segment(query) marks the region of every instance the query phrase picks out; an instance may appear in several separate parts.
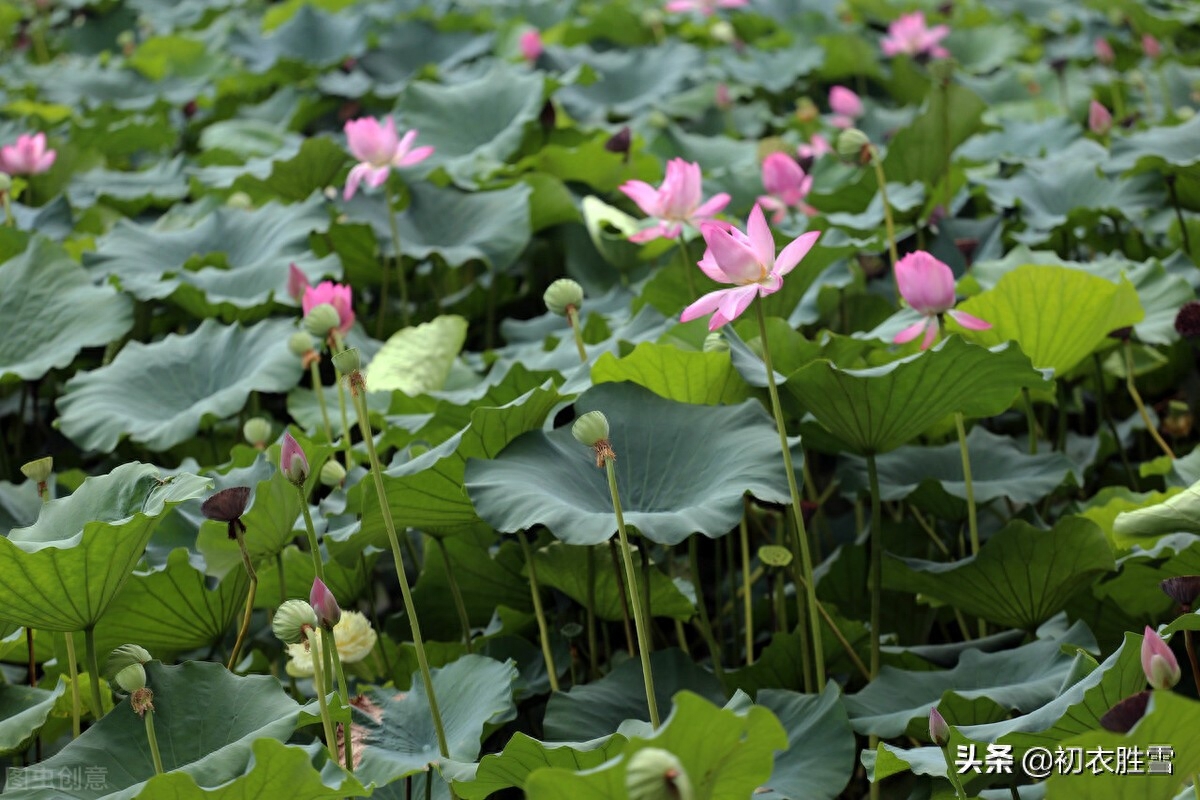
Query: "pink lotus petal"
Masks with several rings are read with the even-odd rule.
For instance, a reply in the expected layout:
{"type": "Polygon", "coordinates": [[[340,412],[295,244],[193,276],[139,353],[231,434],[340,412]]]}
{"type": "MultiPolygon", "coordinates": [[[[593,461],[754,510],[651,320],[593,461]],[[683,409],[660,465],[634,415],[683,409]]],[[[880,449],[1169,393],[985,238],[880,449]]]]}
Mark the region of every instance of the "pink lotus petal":
{"type": "Polygon", "coordinates": [[[775,240],[761,208],[755,204],[750,214],[747,223],[747,234],[755,257],[762,270],[758,278],[765,277],[766,273],[774,267],[776,250],[775,240]]]}
{"type": "Polygon", "coordinates": [[[367,185],[373,188],[377,188],[385,183],[391,171],[386,167],[372,167],[368,165],[367,169],[364,173],[364,180],[367,185]]]}
{"type": "Polygon", "coordinates": [[[286,478],[293,484],[303,484],[309,473],[309,463],[303,450],[295,439],[290,433],[285,433],[282,443],[280,459],[280,468],[286,478]]]}
{"type": "Polygon", "coordinates": [[[810,252],[820,235],[821,231],[810,231],[803,234],[786,246],[776,259],[773,272],[781,276],[786,275],[810,252]]]}
{"type": "Polygon", "coordinates": [[[537,60],[543,51],[543,46],[540,33],[537,29],[532,29],[524,32],[521,36],[519,42],[519,47],[523,58],[527,61],[533,62],[537,60]]]}
{"type": "Polygon", "coordinates": [[[728,289],[721,289],[707,293],[685,308],[680,317],[680,322],[687,322],[715,312],[721,304],[728,289]]]}
{"type": "Polygon", "coordinates": [[[945,313],[962,327],[972,330],[986,330],[992,328],[992,324],[966,312],[955,310],[951,310],[945,313]]]}
{"type": "Polygon", "coordinates": [[[732,282],[741,284],[756,281],[763,277],[767,270],[758,260],[750,242],[733,236],[731,232],[706,224],[701,227],[701,231],[716,263],[732,282]]]}
{"type": "Polygon", "coordinates": [[[410,166],[426,159],[434,152],[435,148],[432,146],[423,146],[414,149],[402,157],[395,166],[404,167],[410,166]]]}
{"type": "Polygon", "coordinates": [[[777,197],[770,195],[760,195],[756,200],[756,204],[762,207],[771,214],[771,223],[778,224],[786,219],[790,206],[777,197]]]}
{"type": "Polygon", "coordinates": [[[926,350],[934,344],[941,328],[936,321],[931,319],[928,324],[920,348],[922,350],[926,350]]]}
{"type": "Polygon", "coordinates": [[[893,342],[897,344],[903,344],[911,341],[921,334],[933,321],[928,318],[924,318],[919,321],[908,326],[895,335],[893,342]]]}
{"type": "Polygon", "coordinates": [[[629,236],[630,241],[636,243],[643,243],[664,237],[673,238],[675,237],[667,237],[671,226],[661,222],[641,230],[629,236]]]}
{"type": "Polygon", "coordinates": [[[1153,628],[1146,626],[1141,651],[1141,663],[1146,680],[1156,690],[1167,690],[1175,686],[1181,678],[1181,670],[1173,651],[1153,628]]]}
{"type": "Polygon", "coordinates": [[[310,285],[306,275],[292,262],[289,266],[287,285],[287,293],[294,300],[298,302],[301,300],[310,285]]]}
{"type": "Polygon", "coordinates": [[[649,216],[659,216],[658,197],[658,190],[644,181],[636,180],[630,180],[622,184],[617,188],[635,202],[642,211],[649,216]]]}
{"type": "Polygon", "coordinates": [[[846,87],[839,85],[835,85],[829,91],[829,102],[831,110],[834,114],[852,120],[862,115],[864,110],[860,97],[854,92],[846,87]]]}
{"type": "Polygon", "coordinates": [[[691,219],[695,222],[703,221],[714,216],[722,211],[727,206],[731,199],[730,195],[722,192],[715,195],[707,201],[698,206],[692,214],[691,219]]]}
{"type": "Polygon", "coordinates": [[[1088,123],[1089,130],[1096,135],[1102,136],[1107,133],[1111,129],[1113,120],[1112,116],[1106,107],[1093,99],[1089,104],[1088,123]]]}
{"type": "Polygon", "coordinates": [[[705,253],[697,264],[707,277],[719,283],[730,283],[729,277],[722,271],[713,258],[710,250],[706,249],[705,253]]]}
{"type": "Polygon", "coordinates": [[[714,331],[741,315],[749,306],[756,296],[763,294],[762,287],[755,285],[749,285],[723,290],[724,296],[717,311],[710,320],[709,330],[714,331]]]}
{"type": "Polygon", "coordinates": [[[358,189],[359,185],[363,179],[373,168],[367,163],[358,163],[353,167],[348,175],[343,195],[345,201],[349,201],[354,196],[358,189]]]}

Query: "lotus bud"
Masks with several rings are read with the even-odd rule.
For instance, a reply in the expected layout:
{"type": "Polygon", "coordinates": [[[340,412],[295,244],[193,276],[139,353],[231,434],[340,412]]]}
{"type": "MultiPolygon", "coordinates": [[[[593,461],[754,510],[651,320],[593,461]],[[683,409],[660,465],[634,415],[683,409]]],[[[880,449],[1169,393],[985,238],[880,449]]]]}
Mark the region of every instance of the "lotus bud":
{"type": "Polygon", "coordinates": [[[1160,690],[1170,689],[1178,683],[1181,678],[1181,669],[1174,654],[1162,638],[1153,628],[1146,626],[1141,651],[1141,662],[1146,679],[1152,688],[1160,690]]]}
{"type": "Polygon", "coordinates": [[[592,411],[584,414],[577,419],[572,426],[572,434],[577,441],[589,447],[594,447],[599,443],[608,439],[610,429],[607,419],[601,411],[592,411]]]}
{"type": "Polygon", "coordinates": [[[543,296],[547,309],[556,315],[563,316],[567,315],[569,308],[580,309],[584,295],[581,285],[572,279],[563,278],[555,281],[547,288],[543,296]]]}
{"type": "Polygon", "coordinates": [[[329,459],[323,465],[319,474],[319,479],[322,485],[329,487],[333,487],[341,485],[345,479],[347,473],[344,467],[335,459],[329,459]]]}
{"type": "Polygon", "coordinates": [[[287,644],[297,644],[307,641],[309,630],[315,629],[318,625],[317,615],[309,603],[298,599],[291,599],[280,605],[275,614],[272,621],[272,629],[277,638],[287,644]]]}
{"type": "Polygon", "coordinates": [[[22,473],[26,478],[39,484],[44,483],[49,479],[53,469],[53,457],[48,456],[36,460],[30,461],[22,465],[20,469],[22,473]]]}
{"type": "Polygon", "coordinates": [[[728,342],[723,336],[719,330],[708,334],[705,338],[702,348],[703,352],[717,352],[715,353],[729,352],[730,346],[728,342]]]}
{"type": "Polygon", "coordinates": [[[320,578],[316,578],[310,591],[309,603],[316,614],[319,624],[327,630],[332,630],[341,618],[341,609],[334,595],[320,578]]]}
{"type": "Polygon", "coordinates": [[[659,748],[650,747],[639,750],[628,760],[625,779],[626,797],[630,800],[693,800],[694,794],[687,774],[678,758],[670,752],[659,748]]]}
{"type": "Polygon", "coordinates": [[[856,128],[848,128],[841,131],[835,142],[835,148],[838,154],[843,160],[862,165],[868,164],[873,156],[873,147],[868,137],[860,130],[856,128]]]}
{"type": "Polygon", "coordinates": [[[935,707],[930,710],[929,719],[929,732],[931,740],[939,747],[946,747],[949,741],[950,735],[950,729],[948,724],[944,718],[935,707]]]}
{"type": "Polygon", "coordinates": [[[322,303],[313,307],[304,318],[303,324],[306,330],[313,336],[323,338],[332,330],[340,326],[340,317],[338,311],[332,304],[322,303]]]}
{"type": "Polygon", "coordinates": [[[290,352],[296,356],[302,358],[314,350],[314,341],[311,335],[304,331],[298,331],[292,334],[288,341],[288,347],[290,352]]]}
{"type": "Polygon", "coordinates": [[[280,468],[287,480],[295,485],[301,485],[306,481],[309,474],[309,464],[302,448],[290,433],[285,433],[282,444],[280,459],[280,468]]]}
{"type": "Polygon", "coordinates": [[[270,437],[272,428],[270,421],[261,417],[253,417],[245,422],[242,429],[243,435],[247,442],[258,449],[264,449],[270,437]]]}
{"type": "Polygon", "coordinates": [[[333,356],[333,363],[338,372],[343,375],[349,375],[359,370],[361,366],[361,360],[358,348],[349,348],[333,356]]]}
{"type": "Polygon", "coordinates": [[[113,650],[106,660],[103,674],[112,685],[127,693],[131,693],[145,688],[146,678],[144,664],[152,659],[148,651],[136,644],[125,644],[113,650]]]}

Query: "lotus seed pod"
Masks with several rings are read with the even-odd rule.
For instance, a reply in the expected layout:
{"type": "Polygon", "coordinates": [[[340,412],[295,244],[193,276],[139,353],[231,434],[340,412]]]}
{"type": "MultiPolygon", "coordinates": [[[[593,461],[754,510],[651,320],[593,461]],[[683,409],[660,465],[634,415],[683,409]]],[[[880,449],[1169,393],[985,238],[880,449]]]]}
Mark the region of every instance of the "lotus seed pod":
{"type": "Polygon", "coordinates": [[[703,352],[715,352],[720,353],[725,352],[729,352],[730,346],[728,342],[719,331],[708,333],[702,346],[703,352]]]}
{"type": "Polygon", "coordinates": [[[583,289],[580,284],[569,278],[555,280],[544,293],[543,299],[548,310],[555,314],[562,316],[566,316],[568,307],[580,308],[584,297],[583,289]]]}
{"type": "Polygon", "coordinates": [[[315,337],[325,337],[332,330],[340,325],[340,319],[337,309],[330,303],[321,303],[312,308],[304,318],[303,324],[306,330],[315,337]]]}
{"type": "Polygon", "coordinates": [[[323,465],[319,474],[319,478],[322,485],[329,487],[333,487],[341,485],[347,474],[345,468],[336,459],[329,459],[323,465]]]}
{"type": "Polygon", "coordinates": [[[226,201],[227,206],[235,209],[244,210],[252,209],[254,206],[252,198],[245,192],[238,191],[231,194],[226,201]]]}
{"type": "Polygon", "coordinates": [[[272,621],[272,628],[275,635],[282,641],[288,644],[298,644],[306,641],[308,637],[307,630],[316,628],[318,623],[317,615],[311,605],[306,600],[292,599],[285,602],[278,608],[272,621]]]}
{"type": "Polygon", "coordinates": [[[20,469],[23,475],[30,480],[39,483],[43,483],[47,481],[53,470],[53,457],[48,456],[22,464],[20,469]]]}
{"type": "Polygon", "coordinates": [[[338,372],[343,375],[348,375],[360,369],[361,365],[361,360],[358,348],[349,348],[333,356],[333,363],[338,372]]]}
{"type": "Polygon", "coordinates": [[[592,448],[599,442],[608,439],[609,433],[609,425],[607,419],[601,411],[590,411],[579,417],[572,426],[572,434],[577,441],[592,448]]]}
{"type": "Polygon", "coordinates": [[[298,331],[292,334],[288,341],[288,347],[290,352],[294,355],[301,358],[314,350],[314,342],[312,336],[304,331],[298,331]]]}
{"type": "Polygon", "coordinates": [[[680,761],[674,754],[660,748],[644,748],[636,753],[629,759],[626,769],[625,786],[628,800],[692,800],[693,793],[689,778],[680,761]]]}
{"type": "Polygon", "coordinates": [[[131,693],[146,687],[146,674],[143,665],[135,663],[128,666],[119,671],[110,683],[114,684],[126,693],[131,693]]]}
{"type": "Polygon", "coordinates": [[[103,674],[111,684],[129,694],[145,687],[146,677],[143,664],[151,660],[151,655],[141,646],[134,644],[125,644],[113,650],[106,660],[103,674]]]}
{"type": "Polygon", "coordinates": [[[869,162],[870,158],[871,143],[868,137],[860,130],[856,128],[847,128],[838,135],[834,145],[839,156],[844,160],[857,164],[865,164],[869,162]]]}
{"type": "Polygon", "coordinates": [[[272,427],[270,421],[262,417],[253,417],[246,421],[243,426],[243,435],[247,442],[252,445],[261,449],[265,446],[271,435],[272,427]]]}

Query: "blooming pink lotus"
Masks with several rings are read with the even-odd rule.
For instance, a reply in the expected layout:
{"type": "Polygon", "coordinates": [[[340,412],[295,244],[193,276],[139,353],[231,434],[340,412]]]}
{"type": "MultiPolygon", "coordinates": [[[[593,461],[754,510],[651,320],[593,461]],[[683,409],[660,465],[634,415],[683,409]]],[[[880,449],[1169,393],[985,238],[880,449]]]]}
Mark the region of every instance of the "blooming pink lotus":
{"type": "Polygon", "coordinates": [[[47,149],[45,134],[40,132],[32,135],[25,134],[18,136],[16,143],[0,147],[0,171],[12,175],[32,175],[47,171],[54,163],[57,155],[55,150],[47,149]]]}
{"type": "Polygon", "coordinates": [[[328,304],[334,307],[339,315],[339,325],[338,329],[342,335],[346,334],[352,326],[355,320],[355,316],[352,304],[352,291],[350,286],[334,283],[330,281],[324,281],[315,286],[309,286],[305,290],[302,302],[302,311],[306,315],[316,306],[322,304],[328,304]]]}
{"type": "Polygon", "coordinates": [[[731,199],[727,193],[720,193],[702,203],[702,181],[700,165],[675,158],[668,162],[663,184],[657,189],[640,180],[628,181],[620,186],[620,190],[633,200],[646,214],[656,220],[656,224],[629,237],[631,241],[640,243],[662,237],[675,238],[681,234],[683,223],[697,228],[725,208],[731,199]]]}
{"type": "Polygon", "coordinates": [[[1096,135],[1102,136],[1108,133],[1112,126],[1113,120],[1112,116],[1108,109],[1096,100],[1092,100],[1089,105],[1088,122],[1089,130],[1096,135]]]}
{"type": "Polygon", "coordinates": [[[834,127],[845,128],[853,127],[855,120],[863,114],[864,108],[860,97],[853,91],[843,86],[838,85],[831,88],[829,94],[829,104],[833,114],[830,122],[834,127]]]}
{"type": "Polygon", "coordinates": [[[713,15],[718,8],[738,8],[747,6],[750,0],[672,0],[665,5],[666,12],[678,13],[695,11],[707,16],[713,15]]]}
{"type": "Polygon", "coordinates": [[[772,223],[778,223],[784,220],[791,209],[795,209],[807,215],[813,215],[817,211],[803,201],[811,189],[813,180],[794,159],[783,153],[776,152],[769,155],[764,160],[762,168],[762,178],[767,194],[758,197],[757,203],[772,214],[772,223]]]}
{"type": "Polygon", "coordinates": [[[940,318],[942,314],[947,314],[963,327],[973,330],[983,330],[991,328],[991,324],[965,312],[952,310],[955,303],[955,285],[953,273],[949,266],[924,251],[915,251],[900,259],[895,266],[895,276],[900,294],[909,305],[923,316],[922,320],[905,328],[895,336],[894,342],[900,344],[906,343],[925,333],[920,348],[925,350],[934,343],[940,328],[940,318]]]}
{"type": "Polygon", "coordinates": [[[364,181],[374,189],[385,182],[392,168],[409,166],[425,159],[433,152],[434,147],[426,146],[413,149],[412,145],[419,133],[415,130],[408,130],[402,138],[398,138],[394,120],[389,115],[382,126],[375,118],[368,117],[348,121],[344,127],[350,153],[360,161],[350,171],[344,191],[344,199],[349,200],[356,192],[360,183],[364,181]]]}
{"type": "Polygon", "coordinates": [[[712,280],[736,286],[708,293],[687,307],[680,316],[681,321],[686,322],[711,313],[709,330],[714,331],[741,315],[756,296],[763,297],[778,291],[782,287],[783,279],[811,249],[820,235],[819,231],[807,232],[788,244],[777,258],[774,238],[760,206],[756,204],[749,215],[746,232],[719,222],[707,222],[700,229],[708,248],[698,265],[712,280]]]}
{"type": "Polygon", "coordinates": [[[290,433],[285,433],[282,443],[280,458],[280,468],[286,478],[293,484],[303,484],[309,473],[309,464],[306,456],[300,445],[290,433]]]}
{"type": "Polygon", "coordinates": [[[927,27],[923,12],[914,12],[900,17],[889,26],[888,35],[881,40],[881,47],[884,54],[890,56],[904,54],[917,58],[923,57],[942,58],[949,56],[949,52],[938,43],[950,33],[947,25],[938,25],[931,28],[927,27]]]}
{"type": "Polygon", "coordinates": [[[1141,651],[1141,662],[1146,679],[1153,689],[1163,690],[1170,689],[1178,683],[1181,677],[1181,670],[1175,655],[1167,644],[1153,628],[1146,626],[1141,651]]]}
{"type": "Polygon", "coordinates": [[[536,61],[543,52],[543,45],[540,33],[537,29],[531,29],[521,34],[519,42],[520,50],[524,59],[531,62],[536,61]]]}

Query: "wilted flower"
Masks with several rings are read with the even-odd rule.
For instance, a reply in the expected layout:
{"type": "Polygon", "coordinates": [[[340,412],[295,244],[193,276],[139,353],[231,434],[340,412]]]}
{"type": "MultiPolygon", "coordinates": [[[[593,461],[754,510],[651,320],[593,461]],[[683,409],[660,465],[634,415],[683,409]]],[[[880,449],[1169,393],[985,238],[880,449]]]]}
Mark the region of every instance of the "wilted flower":
{"type": "Polygon", "coordinates": [[[1144,715],[1147,708],[1151,693],[1147,691],[1143,691],[1124,699],[1115,705],[1099,719],[1101,726],[1106,730],[1117,733],[1127,733],[1139,722],[1144,715]]]}
{"type": "Polygon", "coordinates": [[[620,190],[633,200],[645,213],[656,221],[654,225],[638,232],[630,237],[631,241],[640,243],[662,237],[675,238],[679,236],[685,223],[697,227],[724,209],[731,199],[727,193],[716,194],[706,202],[702,202],[702,179],[700,165],[676,158],[668,161],[665,178],[660,188],[656,188],[640,180],[628,181],[620,186],[620,190]]]}
{"type": "MultiPolygon", "coordinates": [[[[377,635],[364,615],[356,611],[344,611],[338,623],[334,625],[332,633],[339,658],[343,664],[356,663],[367,657],[374,649],[377,639],[377,635]]],[[[289,660],[286,666],[287,674],[297,677],[304,677],[313,675],[313,657],[320,657],[321,649],[321,637],[313,636],[308,639],[308,644],[290,644],[288,648],[289,660]]]]}
{"type": "Polygon", "coordinates": [[[1160,584],[1163,591],[1176,602],[1184,613],[1190,613],[1197,599],[1200,595],[1200,575],[1190,575],[1188,576],[1181,576],[1164,579],[1160,584]]]}
{"type": "Polygon", "coordinates": [[[45,134],[40,132],[32,135],[26,134],[18,136],[16,143],[0,147],[0,171],[12,175],[32,175],[47,171],[54,163],[57,155],[55,150],[47,149],[45,134]]]}
{"type": "Polygon", "coordinates": [[[1093,99],[1089,104],[1088,122],[1089,130],[1098,136],[1102,136],[1108,133],[1112,126],[1113,119],[1111,114],[1105,106],[1093,99]]]}
{"type": "Polygon", "coordinates": [[[1178,683],[1181,677],[1181,670],[1175,655],[1167,644],[1153,628],[1146,626],[1141,650],[1141,663],[1146,679],[1152,688],[1160,690],[1170,689],[1178,683]]]}
{"type": "Polygon", "coordinates": [[[735,319],[748,308],[755,297],[772,294],[782,287],[783,279],[812,248],[821,232],[813,231],[805,233],[786,246],[776,259],[775,240],[761,208],[756,204],[749,215],[746,233],[721,223],[706,223],[700,227],[708,248],[698,265],[712,280],[736,285],[732,288],[719,290],[706,294],[685,309],[680,318],[683,323],[712,313],[709,330],[715,330],[735,319]]]}
{"type": "Polygon", "coordinates": [[[1094,40],[1094,52],[1097,59],[1102,63],[1109,66],[1115,62],[1115,54],[1113,48],[1106,38],[1101,37],[1094,40]]]}
{"type": "Polygon", "coordinates": [[[852,127],[856,119],[862,115],[864,110],[860,97],[854,92],[846,87],[838,85],[831,88],[829,95],[829,104],[833,114],[830,123],[834,126],[840,128],[852,127]]]}
{"type": "Polygon", "coordinates": [[[951,268],[925,251],[915,251],[902,258],[895,266],[895,275],[899,292],[912,308],[924,316],[922,320],[905,328],[895,336],[894,342],[900,344],[909,342],[924,333],[920,349],[925,350],[933,344],[940,327],[940,316],[945,313],[965,328],[973,330],[984,330],[990,328],[991,324],[965,312],[952,310],[955,303],[955,284],[951,268]]]}
{"type": "Polygon", "coordinates": [[[416,130],[408,130],[402,138],[398,138],[394,120],[389,115],[382,126],[375,118],[368,117],[347,121],[344,128],[350,153],[360,161],[350,171],[344,191],[344,200],[351,199],[363,180],[374,189],[385,182],[392,168],[409,166],[425,159],[433,152],[433,147],[427,146],[411,149],[418,134],[416,130]]]}
{"type": "Polygon", "coordinates": [[[251,491],[250,487],[239,486],[223,489],[213,494],[202,503],[201,512],[207,519],[227,523],[228,539],[236,539],[237,531],[246,532],[246,527],[240,518],[245,511],[251,491]]]}
{"type": "Polygon", "coordinates": [[[888,35],[881,40],[881,47],[884,54],[890,56],[904,54],[917,58],[944,58],[950,54],[938,43],[950,33],[947,25],[938,25],[931,28],[927,28],[924,13],[919,11],[901,16],[889,26],[888,35]]]}
{"type": "Polygon", "coordinates": [[[757,203],[772,214],[772,222],[779,223],[786,217],[790,209],[795,209],[809,215],[815,214],[816,210],[803,201],[812,188],[812,180],[794,159],[783,153],[776,152],[769,155],[764,159],[762,169],[762,178],[767,194],[758,197],[757,203]]]}
{"type": "Polygon", "coordinates": [[[1178,334],[1185,338],[1193,338],[1200,337],[1200,302],[1192,300],[1185,303],[1178,311],[1173,325],[1178,334]]]}
{"type": "Polygon", "coordinates": [[[522,56],[525,60],[532,62],[537,60],[543,52],[543,45],[540,33],[537,29],[531,29],[526,31],[520,36],[519,45],[522,56]]]}
{"type": "Polygon", "coordinates": [[[671,0],[664,5],[667,12],[679,13],[693,11],[699,12],[705,16],[711,16],[719,8],[738,8],[749,5],[749,0],[671,0]]]}
{"type": "Polygon", "coordinates": [[[296,485],[303,485],[309,474],[309,464],[303,449],[290,433],[285,433],[282,442],[280,460],[280,468],[287,480],[296,485]]]}
{"type": "Polygon", "coordinates": [[[331,305],[338,313],[339,320],[338,329],[344,336],[353,325],[355,318],[352,302],[352,291],[351,286],[324,281],[313,287],[307,287],[304,293],[302,301],[302,311],[306,315],[315,307],[321,304],[331,305]]]}

